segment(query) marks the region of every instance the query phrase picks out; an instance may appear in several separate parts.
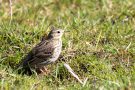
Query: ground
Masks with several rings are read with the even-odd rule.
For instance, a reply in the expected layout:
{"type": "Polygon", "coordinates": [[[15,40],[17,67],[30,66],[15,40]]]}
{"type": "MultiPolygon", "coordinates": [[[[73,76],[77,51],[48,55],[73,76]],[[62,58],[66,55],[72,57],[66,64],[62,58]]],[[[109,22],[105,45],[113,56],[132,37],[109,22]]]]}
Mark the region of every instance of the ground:
{"type": "Polygon", "coordinates": [[[57,90],[87,90],[94,89],[113,90],[118,89],[133,90],[135,87],[135,23],[135,0],[12,0],[12,18],[9,12],[11,12],[10,7],[8,0],[1,0],[0,3],[0,82],[0,86],[1,90],[7,90],[11,89],[20,90],[57,90]],[[47,34],[51,25],[55,26],[55,27],[70,31],[70,32],[64,34],[63,38],[63,50],[61,56],[57,62],[47,67],[51,70],[50,75],[44,76],[37,76],[36,73],[31,76],[17,74],[15,67],[24,56],[41,40],[42,36],[47,34]],[[88,79],[84,87],[73,77],[70,74],[64,67],[63,64],[64,62],[68,63],[77,75],[83,80],[87,77],[88,79]]]}

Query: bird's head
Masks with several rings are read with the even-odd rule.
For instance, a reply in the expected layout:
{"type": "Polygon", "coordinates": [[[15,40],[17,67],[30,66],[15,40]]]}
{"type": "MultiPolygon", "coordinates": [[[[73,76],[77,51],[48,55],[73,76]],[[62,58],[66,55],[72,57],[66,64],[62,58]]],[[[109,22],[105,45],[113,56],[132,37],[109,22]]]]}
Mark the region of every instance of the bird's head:
{"type": "Polygon", "coordinates": [[[53,27],[51,27],[51,30],[48,36],[48,38],[59,39],[61,39],[62,36],[64,32],[65,31],[61,29],[57,29],[53,27]]]}

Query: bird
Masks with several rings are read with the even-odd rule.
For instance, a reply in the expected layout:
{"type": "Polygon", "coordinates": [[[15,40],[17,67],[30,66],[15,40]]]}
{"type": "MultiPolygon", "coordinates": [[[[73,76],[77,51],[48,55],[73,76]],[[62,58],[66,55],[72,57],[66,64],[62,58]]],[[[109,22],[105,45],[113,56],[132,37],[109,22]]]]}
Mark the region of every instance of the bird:
{"type": "Polygon", "coordinates": [[[40,73],[44,71],[46,66],[53,63],[57,60],[58,60],[59,57],[61,53],[62,49],[62,37],[64,32],[65,31],[61,29],[57,29],[53,27],[51,27],[51,29],[49,33],[46,38],[44,38],[29,52],[22,60],[19,64],[18,67],[22,69],[20,70],[24,71],[22,72],[29,75],[32,75],[32,70],[37,71],[35,72],[40,73]]]}

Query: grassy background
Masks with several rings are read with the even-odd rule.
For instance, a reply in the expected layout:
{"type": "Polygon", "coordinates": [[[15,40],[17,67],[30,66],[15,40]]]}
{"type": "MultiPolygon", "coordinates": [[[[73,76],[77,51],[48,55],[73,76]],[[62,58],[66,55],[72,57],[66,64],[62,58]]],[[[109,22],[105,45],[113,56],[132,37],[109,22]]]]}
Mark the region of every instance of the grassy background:
{"type": "Polygon", "coordinates": [[[112,89],[121,89],[130,90],[135,88],[135,25],[135,0],[16,0],[12,0],[13,18],[10,24],[10,11],[9,4],[8,0],[1,0],[0,3],[0,88],[4,90],[12,89],[17,90],[46,90],[50,89],[55,90],[57,89],[62,90],[78,90],[101,89],[105,90],[112,89]],[[51,70],[50,75],[42,77],[35,75],[31,76],[21,75],[17,74],[13,68],[30,50],[33,47],[39,42],[43,35],[45,35],[48,33],[50,25],[70,31],[70,33],[66,33],[63,37],[63,50],[62,54],[64,57],[64,59],[59,59],[55,64],[48,66],[51,70]],[[72,68],[79,76],[82,80],[88,76],[88,80],[85,86],[83,87],[70,75],[64,67],[62,63],[63,61],[69,64],[72,68]]]}

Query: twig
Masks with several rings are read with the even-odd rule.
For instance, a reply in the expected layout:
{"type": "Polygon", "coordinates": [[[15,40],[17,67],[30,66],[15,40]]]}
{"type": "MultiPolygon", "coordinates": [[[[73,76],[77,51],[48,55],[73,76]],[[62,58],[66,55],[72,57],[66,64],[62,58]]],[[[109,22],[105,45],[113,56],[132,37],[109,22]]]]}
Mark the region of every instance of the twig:
{"type": "Polygon", "coordinates": [[[9,0],[10,8],[10,25],[12,21],[12,0],[9,0]]]}
{"type": "Polygon", "coordinates": [[[83,83],[82,80],[79,79],[78,75],[76,75],[74,71],[72,69],[68,64],[64,63],[65,68],[70,72],[72,76],[76,78],[84,87],[86,83],[88,78],[85,79],[83,83]]]}
{"type": "Polygon", "coordinates": [[[125,50],[127,51],[131,45],[131,41],[128,46],[127,46],[125,50]]]}

